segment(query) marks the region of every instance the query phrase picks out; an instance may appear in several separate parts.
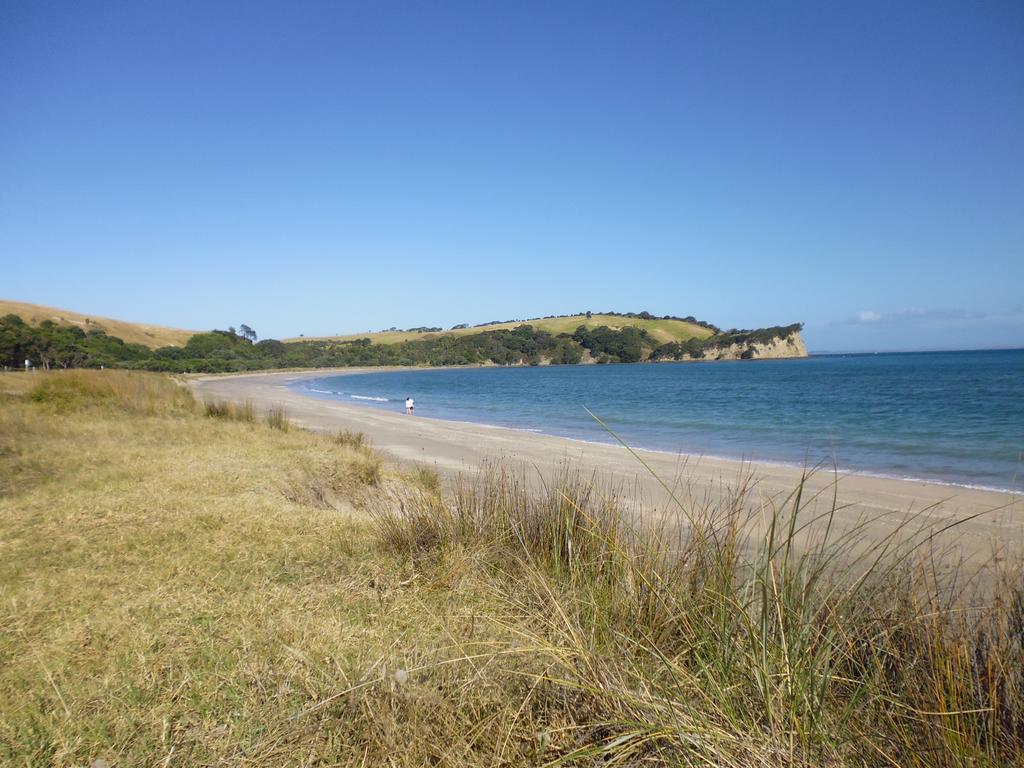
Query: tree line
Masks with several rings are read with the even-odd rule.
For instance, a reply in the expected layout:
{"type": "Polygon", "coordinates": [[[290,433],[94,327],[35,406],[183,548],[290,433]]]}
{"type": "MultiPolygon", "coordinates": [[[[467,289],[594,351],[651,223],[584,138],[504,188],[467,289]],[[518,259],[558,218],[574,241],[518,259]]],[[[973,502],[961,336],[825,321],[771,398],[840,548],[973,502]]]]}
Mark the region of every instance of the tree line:
{"type": "Polygon", "coordinates": [[[14,314],[0,318],[0,363],[6,368],[21,368],[28,359],[35,368],[111,367],[176,372],[223,372],[270,369],[400,365],[431,365],[438,366],[488,364],[504,365],[575,364],[587,357],[599,363],[694,359],[712,356],[714,349],[736,344],[752,345],[786,337],[802,328],[801,324],[754,330],[719,332],[707,339],[659,344],[646,330],[634,327],[618,328],[579,326],[574,333],[553,334],[526,324],[510,329],[491,330],[465,335],[448,334],[390,344],[373,343],[369,338],[344,341],[322,340],[299,340],[285,343],[274,339],[257,340],[257,333],[244,324],[240,333],[233,328],[194,334],[185,345],[152,349],[140,344],[129,344],[100,330],[66,326],[47,321],[33,327],[14,314]]]}

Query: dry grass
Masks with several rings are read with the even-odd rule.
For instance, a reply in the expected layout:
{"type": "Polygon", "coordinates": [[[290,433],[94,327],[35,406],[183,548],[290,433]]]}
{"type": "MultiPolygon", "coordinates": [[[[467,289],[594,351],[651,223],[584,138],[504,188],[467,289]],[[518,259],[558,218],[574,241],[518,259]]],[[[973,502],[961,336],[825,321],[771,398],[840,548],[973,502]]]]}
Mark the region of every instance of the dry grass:
{"type": "Polygon", "coordinates": [[[429,493],[440,494],[442,490],[441,479],[439,473],[434,469],[423,466],[417,466],[409,476],[409,481],[415,486],[429,493]]]}
{"type": "Polygon", "coordinates": [[[290,422],[288,421],[286,409],[279,405],[274,405],[267,410],[264,416],[265,422],[270,428],[282,431],[288,431],[290,428],[290,422]]]}
{"type": "Polygon", "coordinates": [[[863,541],[855,531],[827,534],[809,549],[795,545],[810,514],[799,487],[782,508],[752,510],[743,484],[720,506],[686,509],[686,531],[655,525],[629,527],[613,496],[570,474],[537,496],[518,478],[494,472],[473,485],[462,484],[450,503],[414,489],[396,503],[374,507],[378,538],[386,548],[426,569],[457,556],[491,578],[491,587],[505,605],[501,627],[518,638],[506,651],[526,650],[545,670],[532,678],[535,690],[558,691],[576,712],[572,727],[546,730],[551,757],[562,763],[592,765],[839,766],[843,765],[962,766],[1024,764],[1024,571],[1019,563],[996,562],[985,588],[960,588],[957,577],[938,572],[928,532],[899,531],[884,541],[863,541]]]}
{"type": "Polygon", "coordinates": [[[38,374],[31,373],[27,374],[20,372],[0,372],[0,396],[15,396],[24,395],[38,383],[38,379],[33,377],[38,374]]]}
{"type": "Polygon", "coordinates": [[[59,325],[74,325],[87,332],[91,330],[101,330],[112,336],[117,336],[127,343],[138,343],[154,349],[166,346],[183,346],[195,332],[191,331],[147,324],[130,322],[97,316],[90,316],[67,310],[7,300],[0,300],[0,315],[15,314],[31,325],[37,325],[46,320],[50,320],[59,325]]]}
{"type": "Polygon", "coordinates": [[[445,494],[429,469],[401,477],[360,439],[279,430],[256,418],[211,417],[172,381],[155,375],[88,372],[22,377],[0,400],[0,765],[82,765],[101,758],[115,765],[391,765],[997,766],[1024,761],[1024,585],[1017,564],[1001,563],[995,591],[955,592],[928,565],[924,547],[888,550],[834,534],[812,550],[791,548],[807,507],[797,493],[783,509],[753,510],[741,484],[729,503],[690,510],[687,533],[625,524],[614,495],[570,475],[535,495],[517,477],[494,472],[445,494]],[[763,511],[768,526],[749,525],[763,511]]]}
{"type": "Polygon", "coordinates": [[[345,429],[337,432],[333,435],[333,439],[336,444],[356,449],[360,449],[368,446],[368,442],[364,433],[345,429]]]}
{"type": "Polygon", "coordinates": [[[256,410],[254,404],[250,401],[245,401],[241,403],[236,403],[222,400],[212,401],[203,402],[204,413],[207,417],[226,420],[247,422],[251,423],[256,421],[256,410]]]}
{"type": "Polygon", "coordinates": [[[191,415],[194,411],[194,402],[191,392],[168,377],[137,374],[119,370],[95,371],[73,369],[42,374],[19,374],[30,401],[60,413],[104,409],[122,413],[154,415],[191,415]]]}
{"type": "Polygon", "coordinates": [[[325,340],[344,341],[362,338],[369,338],[376,343],[389,344],[424,338],[432,338],[445,334],[463,335],[498,330],[511,330],[523,324],[529,324],[539,330],[544,330],[553,334],[572,333],[581,325],[589,327],[607,326],[615,330],[627,327],[645,328],[658,343],[688,340],[692,338],[706,339],[712,335],[712,331],[699,325],[680,320],[666,320],[660,319],[648,320],[611,315],[595,314],[590,318],[580,315],[558,318],[541,318],[508,323],[431,333],[409,332],[404,331],[351,334],[336,336],[292,338],[285,341],[320,341],[325,340]]]}
{"type": "MultiPolygon", "coordinates": [[[[61,374],[37,377],[45,397],[7,396],[0,406],[0,696],[0,764],[73,765],[103,758],[115,765],[298,765],[312,762],[381,764],[392,749],[406,765],[471,750],[474,739],[494,737],[493,726],[471,726],[476,714],[510,707],[501,688],[489,687],[474,696],[474,710],[459,711],[459,692],[472,678],[472,669],[450,664],[414,672],[401,687],[393,681],[394,670],[434,664],[456,655],[445,623],[448,597],[421,587],[420,576],[373,547],[361,508],[369,494],[390,493],[398,481],[372,452],[299,431],[282,432],[256,422],[204,418],[200,407],[179,400],[180,389],[163,377],[128,374],[142,400],[82,396],[82,380],[106,392],[105,371],[73,379],[61,374]],[[438,744],[425,736],[448,725],[466,730],[459,743],[438,744]],[[147,394],[156,389],[166,395],[159,408],[147,394]],[[329,489],[319,496],[309,481],[329,489]],[[403,753],[406,738],[417,746],[403,753]]],[[[473,613],[479,600],[469,588],[456,611],[473,613]]]]}

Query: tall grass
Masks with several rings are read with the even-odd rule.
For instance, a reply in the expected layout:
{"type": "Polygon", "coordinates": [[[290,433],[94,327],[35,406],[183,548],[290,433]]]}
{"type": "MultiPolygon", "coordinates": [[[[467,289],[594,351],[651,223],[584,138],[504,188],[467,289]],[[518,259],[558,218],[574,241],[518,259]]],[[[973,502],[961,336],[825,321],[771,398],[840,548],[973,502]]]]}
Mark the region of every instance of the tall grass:
{"type": "MultiPolygon", "coordinates": [[[[367,585],[369,574],[385,587],[402,579],[392,561],[369,547],[360,501],[394,482],[371,452],[338,446],[318,434],[208,418],[183,389],[165,376],[86,370],[21,376],[28,386],[0,397],[0,766],[359,765],[366,749],[387,739],[374,724],[392,712],[392,699],[373,697],[367,711],[295,725],[294,714],[333,691],[338,682],[363,675],[406,629],[411,614],[425,646],[446,643],[415,610],[421,595],[392,607],[395,598],[367,585]],[[358,478],[374,476],[379,485],[363,485],[358,478]]],[[[363,764],[386,764],[372,757],[363,764]]]]}
{"type": "Polygon", "coordinates": [[[191,413],[195,406],[191,391],[164,375],[112,370],[101,371],[67,370],[50,372],[33,377],[33,384],[28,393],[32,401],[63,411],[85,407],[103,407],[144,414],[191,413]]]}
{"type": "Polygon", "coordinates": [[[286,410],[281,405],[274,405],[269,408],[265,415],[265,420],[269,428],[287,432],[290,427],[290,423],[287,418],[286,410]]]}
{"type": "Polygon", "coordinates": [[[364,432],[345,429],[337,432],[332,436],[333,441],[339,445],[357,449],[361,449],[368,445],[364,432]]]}
{"type": "Polygon", "coordinates": [[[558,761],[610,764],[757,765],[1001,765],[1024,760],[1024,578],[1018,565],[999,568],[997,587],[956,595],[954,578],[936,568],[913,531],[898,531],[879,541],[867,541],[858,526],[838,532],[834,505],[824,514],[813,511],[802,482],[785,503],[757,509],[743,481],[719,503],[679,508],[681,525],[647,521],[632,524],[612,496],[570,473],[538,495],[530,493],[521,478],[497,471],[474,484],[462,483],[449,503],[417,490],[374,510],[378,538],[386,548],[421,562],[470,550],[487,571],[510,610],[509,624],[547,669],[534,683],[573,696],[587,729],[549,736],[558,761]]]}
{"type": "Polygon", "coordinates": [[[411,473],[408,478],[412,484],[428,492],[437,494],[441,493],[442,487],[440,475],[435,469],[429,467],[417,466],[411,473]]]}
{"type": "Polygon", "coordinates": [[[252,423],[256,422],[256,412],[254,404],[249,400],[242,403],[236,403],[225,401],[204,401],[204,414],[211,418],[252,423]]]}

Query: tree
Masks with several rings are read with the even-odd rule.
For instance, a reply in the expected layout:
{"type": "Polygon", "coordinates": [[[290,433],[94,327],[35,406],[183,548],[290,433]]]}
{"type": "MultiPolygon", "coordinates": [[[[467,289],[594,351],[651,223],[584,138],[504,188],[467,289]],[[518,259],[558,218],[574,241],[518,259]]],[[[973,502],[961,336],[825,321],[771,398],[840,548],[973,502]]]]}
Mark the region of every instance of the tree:
{"type": "Polygon", "coordinates": [[[268,357],[277,358],[283,357],[287,351],[286,345],[280,341],[273,339],[264,339],[255,346],[268,357]]]}
{"type": "Polygon", "coordinates": [[[9,314],[0,319],[0,361],[5,365],[11,365],[20,366],[24,359],[30,333],[29,328],[18,315],[9,314]]]}
{"type": "Polygon", "coordinates": [[[240,324],[240,330],[242,337],[251,342],[255,342],[257,339],[257,335],[255,331],[250,327],[246,324],[240,324]]]}

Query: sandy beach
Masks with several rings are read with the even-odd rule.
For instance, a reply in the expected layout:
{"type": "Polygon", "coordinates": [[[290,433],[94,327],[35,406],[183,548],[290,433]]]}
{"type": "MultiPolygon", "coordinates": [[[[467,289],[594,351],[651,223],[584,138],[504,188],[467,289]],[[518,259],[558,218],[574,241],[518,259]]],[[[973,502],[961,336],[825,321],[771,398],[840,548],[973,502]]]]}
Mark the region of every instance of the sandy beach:
{"type": "MultiPolygon", "coordinates": [[[[597,444],[491,426],[432,419],[306,397],[288,388],[289,382],[321,376],[356,375],[366,369],[345,369],[197,377],[189,381],[194,393],[201,400],[251,401],[260,411],[275,405],[283,406],[293,424],[314,431],[359,430],[367,435],[375,447],[400,463],[419,463],[433,467],[446,476],[477,472],[483,465],[501,463],[541,482],[557,475],[568,465],[597,480],[603,488],[618,489],[626,506],[648,515],[678,515],[678,507],[662,483],[669,485],[675,498],[690,506],[713,503],[739,486],[746,475],[753,479],[748,499],[752,508],[766,511],[788,502],[802,475],[800,468],[770,464],[750,464],[715,458],[637,451],[639,459],[622,446],[597,444]]],[[[987,556],[993,549],[1024,548],[1024,498],[1015,494],[933,483],[834,472],[829,467],[812,474],[805,487],[804,498],[813,497],[805,508],[806,520],[831,507],[835,498],[838,528],[860,525],[868,540],[878,540],[913,518],[905,530],[938,532],[955,523],[940,539],[960,545],[968,556],[987,556]]]]}

